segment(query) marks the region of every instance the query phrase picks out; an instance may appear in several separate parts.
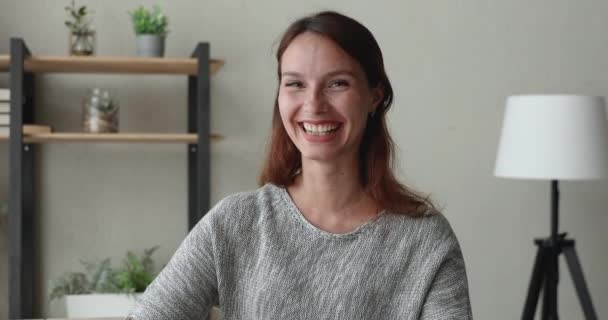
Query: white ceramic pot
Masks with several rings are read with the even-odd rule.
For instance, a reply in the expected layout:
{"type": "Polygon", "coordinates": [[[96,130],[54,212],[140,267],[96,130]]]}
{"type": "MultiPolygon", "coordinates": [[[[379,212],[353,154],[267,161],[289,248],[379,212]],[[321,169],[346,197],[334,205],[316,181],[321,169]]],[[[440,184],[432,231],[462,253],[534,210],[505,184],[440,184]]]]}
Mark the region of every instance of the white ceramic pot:
{"type": "Polygon", "coordinates": [[[67,316],[68,318],[111,317],[125,317],[134,307],[137,300],[141,295],[141,293],[128,295],[126,294],[95,294],[69,295],[65,296],[67,316]]]}

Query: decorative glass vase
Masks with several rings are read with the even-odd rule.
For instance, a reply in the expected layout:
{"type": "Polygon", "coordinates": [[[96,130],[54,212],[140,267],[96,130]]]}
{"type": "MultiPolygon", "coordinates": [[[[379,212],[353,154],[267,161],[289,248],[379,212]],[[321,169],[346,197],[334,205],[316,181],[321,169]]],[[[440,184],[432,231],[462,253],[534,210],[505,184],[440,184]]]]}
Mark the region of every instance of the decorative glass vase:
{"type": "Polygon", "coordinates": [[[118,132],[119,118],[119,106],[116,100],[111,95],[109,91],[98,88],[93,88],[88,91],[88,94],[83,103],[83,124],[82,122],[84,132],[95,133],[113,133],[118,132]]]}
{"type": "Polygon", "coordinates": [[[69,47],[70,55],[79,56],[90,56],[94,54],[95,50],[95,31],[91,30],[86,30],[88,31],[72,32],[69,35],[69,47]]]}

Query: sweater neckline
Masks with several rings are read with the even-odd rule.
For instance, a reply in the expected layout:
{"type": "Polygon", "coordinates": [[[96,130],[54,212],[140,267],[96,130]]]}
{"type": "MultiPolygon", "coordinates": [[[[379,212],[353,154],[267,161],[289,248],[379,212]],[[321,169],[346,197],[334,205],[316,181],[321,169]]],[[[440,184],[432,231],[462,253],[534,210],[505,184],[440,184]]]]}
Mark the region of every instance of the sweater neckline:
{"type": "Polygon", "coordinates": [[[359,235],[364,233],[378,223],[387,214],[385,208],[374,217],[370,219],[353,230],[345,233],[332,233],[319,228],[312,224],[302,213],[297,207],[286,187],[273,185],[273,187],[277,189],[291,216],[295,218],[299,222],[303,229],[306,229],[317,235],[327,238],[336,239],[347,239],[356,237],[359,235]]]}

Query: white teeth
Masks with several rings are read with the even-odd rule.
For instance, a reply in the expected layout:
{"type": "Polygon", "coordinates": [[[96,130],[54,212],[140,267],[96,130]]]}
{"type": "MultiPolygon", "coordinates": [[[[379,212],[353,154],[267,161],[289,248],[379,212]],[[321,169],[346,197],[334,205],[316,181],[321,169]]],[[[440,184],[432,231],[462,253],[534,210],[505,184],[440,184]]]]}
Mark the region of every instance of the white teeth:
{"type": "Polygon", "coordinates": [[[306,132],[313,135],[326,135],[335,130],[340,126],[336,123],[332,124],[327,124],[317,125],[309,123],[304,122],[303,125],[306,132]]]}

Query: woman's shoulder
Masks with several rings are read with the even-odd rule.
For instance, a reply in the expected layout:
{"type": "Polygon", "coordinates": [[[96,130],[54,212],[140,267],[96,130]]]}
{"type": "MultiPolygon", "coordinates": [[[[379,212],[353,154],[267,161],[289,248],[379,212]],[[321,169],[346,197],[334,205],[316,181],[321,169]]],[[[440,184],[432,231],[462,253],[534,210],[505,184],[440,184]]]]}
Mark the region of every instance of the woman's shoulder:
{"type": "Polygon", "coordinates": [[[247,209],[253,207],[261,207],[268,205],[268,201],[272,201],[279,196],[281,187],[279,187],[273,184],[267,184],[265,185],[253,190],[238,192],[231,194],[223,198],[215,205],[214,209],[247,209]]]}
{"type": "Polygon", "coordinates": [[[444,244],[450,245],[457,242],[456,236],[452,227],[448,219],[442,212],[435,209],[430,209],[420,216],[412,216],[401,213],[388,213],[389,224],[398,225],[400,230],[403,230],[403,234],[406,235],[409,240],[417,240],[416,242],[431,244],[443,243],[444,244]]]}
{"type": "Polygon", "coordinates": [[[440,234],[453,233],[453,230],[449,221],[445,215],[441,211],[434,209],[428,209],[419,219],[421,222],[421,226],[422,226],[429,231],[437,231],[432,233],[440,234]]]}
{"type": "Polygon", "coordinates": [[[432,207],[428,207],[414,214],[400,212],[388,209],[385,212],[388,216],[403,223],[427,227],[449,227],[449,222],[445,215],[439,210],[432,207]]]}
{"type": "Polygon", "coordinates": [[[239,192],[228,195],[222,199],[207,213],[203,219],[209,219],[218,222],[229,220],[233,223],[246,222],[246,220],[255,219],[259,214],[269,210],[276,205],[277,201],[280,201],[281,197],[282,188],[272,184],[267,184],[254,190],[239,192]]]}

